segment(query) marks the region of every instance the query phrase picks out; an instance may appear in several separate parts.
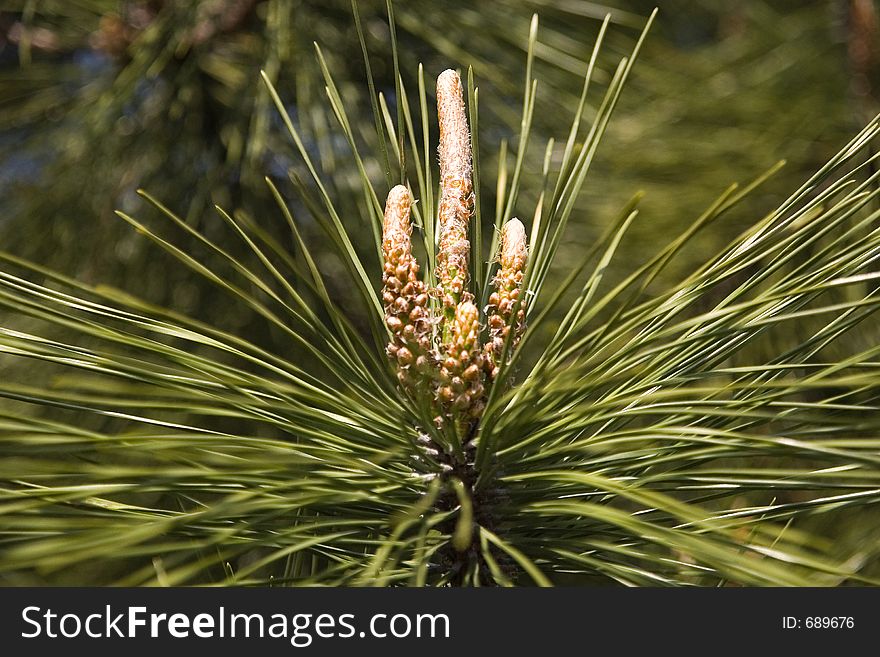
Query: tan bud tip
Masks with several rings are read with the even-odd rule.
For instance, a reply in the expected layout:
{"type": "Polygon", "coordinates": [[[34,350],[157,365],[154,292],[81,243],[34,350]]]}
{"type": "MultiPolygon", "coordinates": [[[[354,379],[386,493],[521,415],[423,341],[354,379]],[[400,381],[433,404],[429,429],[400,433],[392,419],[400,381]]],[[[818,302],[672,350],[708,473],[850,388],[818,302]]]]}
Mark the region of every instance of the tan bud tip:
{"type": "Polygon", "coordinates": [[[410,194],[408,188],[403,185],[397,185],[389,191],[386,202],[386,207],[390,205],[395,205],[409,207],[410,203],[410,194]]]}
{"type": "Polygon", "coordinates": [[[512,218],[503,225],[501,240],[501,265],[505,268],[513,268],[520,269],[524,266],[527,255],[527,242],[525,228],[522,222],[517,218],[512,218]]]}
{"type": "Polygon", "coordinates": [[[469,131],[461,79],[456,71],[449,69],[442,72],[437,78],[437,100],[440,134],[439,149],[441,178],[451,189],[464,196],[470,195],[471,189],[471,152],[469,131]],[[460,189],[453,190],[455,186],[460,189]]]}
{"type": "Polygon", "coordinates": [[[456,319],[459,324],[463,326],[468,326],[478,321],[479,316],[479,312],[476,306],[471,301],[466,301],[458,304],[456,311],[456,319]]]}
{"type": "Polygon", "coordinates": [[[437,86],[438,94],[443,93],[461,93],[461,80],[458,72],[452,69],[447,69],[440,73],[437,79],[437,86]]]}
{"type": "Polygon", "coordinates": [[[383,225],[383,233],[386,239],[390,238],[391,234],[401,230],[409,235],[409,218],[411,202],[411,196],[408,188],[402,185],[398,185],[391,189],[387,197],[386,201],[383,225]]]}

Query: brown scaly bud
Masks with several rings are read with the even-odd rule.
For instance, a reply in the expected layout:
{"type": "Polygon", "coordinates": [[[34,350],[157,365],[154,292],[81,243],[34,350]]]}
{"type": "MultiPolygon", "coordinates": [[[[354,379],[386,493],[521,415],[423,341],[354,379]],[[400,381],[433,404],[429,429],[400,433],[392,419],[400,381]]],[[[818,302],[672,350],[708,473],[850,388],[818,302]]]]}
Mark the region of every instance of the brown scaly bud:
{"type": "Polygon", "coordinates": [[[490,296],[486,311],[489,329],[489,341],[485,346],[487,372],[490,379],[494,379],[498,373],[505,341],[511,328],[514,332],[507,354],[512,354],[520,339],[525,328],[525,309],[526,299],[523,298],[514,318],[513,312],[522,294],[522,282],[528,256],[528,252],[525,228],[519,219],[513,218],[502,227],[500,251],[500,266],[493,280],[494,290],[490,296]]]}
{"type": "Polygon", "coordinates": [[[457,306],[455,315],[451,325],[450,337],[445,357],[440,365],[440,380],[449,383],[440,388],[437,396],[446,408],[460,417],[471,418],[478,418],[483,410],[485,391],[483,384],[483,372],[485,368],[485,356],[480,348],[479,339],[480,327],[478,309],[471,301],[464,301],[457,306]]]}
{"type": "Polygon", "coordinates": [[[460,76],[454,70],[445,70],[437,79],[437,99],[440,135],[439,152],[441,191],[438,211],[439,227],[439,246],[436,273],[445,319],[447,323],[454,317],[456,307],[460,302],[473,299],[467,289],[470,245],[468,238],[468,227],[473,208],[472,157],[470,137],[460,76]]]}
{"type": "Polygon", "coordinates": [[[400,185],[393,188],[387,197],[383,224],[383,288],[382,295],[386,324],[392,335],[387,350],[388,356],[397,362],[399,380],[404,386],[411,387],[428,378],[427,373],[434,359],[430,352],[431,338],[431,326],[427,303],[426,285],[418,278],[419,266],[412,253],[410,210],[412,201],[409,190],[404,186],[400,185]]]}

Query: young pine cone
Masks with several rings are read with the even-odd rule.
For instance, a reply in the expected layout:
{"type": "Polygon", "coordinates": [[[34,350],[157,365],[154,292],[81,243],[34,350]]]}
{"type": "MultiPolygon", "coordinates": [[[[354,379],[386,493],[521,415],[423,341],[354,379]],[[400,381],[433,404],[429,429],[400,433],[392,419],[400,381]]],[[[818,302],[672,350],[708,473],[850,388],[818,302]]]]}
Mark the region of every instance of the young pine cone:
{"type": "Polygon", "coordinates": [[[483,374],[485,357],[481,351],[479,341],[480,326],[478,308],[472,303],[466,300],[457,306],[455,316],[451,326],[451,336],[445,355],[440,365],[440,385],[438,396],[441,403],[455,415],[462,417],[478,418],[482,412],[484,404],[483,374]]]}
{"type": "Polygon", "coordinates": [[[467,290],[470,244],[468,238],[468,226],[473,207],[472,160],[470,137],[463,96],[462,84],[458,73],[452,70],[446,70],[437,78],[437,98],[440,134],[439,151],[441,190],[438,213],[439,225],[439,252],[437,258],[437,279],[446,321],[452,320],[458,303],[472,298],[467,290]]]}
{"type": "Polygon", "coordinates": [[[408,189],[399,184],[391,190],[387,198],[384,217],[382,249],[384,261],[383,280],[383,300],[386,324],[393,336],[387,347],[387,354],[398,363],[398,377],[404,386],[413,387],[421,380],[425,380],[432,363],[431,327],[426,286],[419,278],[419,266],[412,253],[410,213],[411,197],[408,189]]]}
{"type": "Polygon", "coordinates": [[[500,267],[493,280],[494,291],[490,296],[486,311],[489,329],[489,342],[485,345],[487,372],[490,380],[494,380],[498,375],[504,344],[512,327],[514,332],[507,353],[512,354],[520,339],[525,328],[525,298],[523,298],[515,318],[511,317],[522,292],[521,288],[528,255],[525,228],[519,219],[513,218],[502,227],[500,254],[500,267]]]}

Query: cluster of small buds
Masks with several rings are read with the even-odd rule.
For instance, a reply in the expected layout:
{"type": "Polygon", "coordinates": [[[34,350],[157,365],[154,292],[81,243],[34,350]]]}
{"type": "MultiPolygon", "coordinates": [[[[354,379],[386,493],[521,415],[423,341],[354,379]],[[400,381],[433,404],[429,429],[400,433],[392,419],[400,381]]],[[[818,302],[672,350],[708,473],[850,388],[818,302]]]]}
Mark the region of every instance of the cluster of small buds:
{"type": "MultiPolygon", "coordinates": [[[[421,433],[416,442],[416,453],[412,455],[413,476],[421,480],[458,481],[471,497],[472,521],[490,529],[495,523],[492,508],[503,501],[503,490],[477,490],[476,458],[480,424],[487,402],[487,386],[496,385],[505,344],[509,341],[508,354],[517,346],[526,324],[522,287],[528,252],[525,228],[516,217],[502,227],[498,268],[486,309],[489,341],[482,345],[480,311],[469,288],[470,245],[468,234],[474,203],[471,143],[460,75],[447,69],[437,79],[437,98],[440,133],[439,154],[441,189],[438,210],[438,249],[435,272],[437,288],[429,288],[419,277],[419,267],[412,253],[410,216],[412,201],[408,188],[399,185],[389,192],[384,213],[382,250],[384,259],[383,294],[385,321],[391,335],[387,349],[403,388],[427,403],[439,434],[421,433]]],[[[457,537],[438,551],[439,564],[454,573],[465,573],[469,562],[488,569],[473,533],[462,544],[457,537]]],[[[452,512],[460,502],[460,490],[446,485],[435,504],[438,511],[452,512]]],[[[437,526],[442,533],[457,534],[457,518],[451,513],[446,525],[437,526]]],[[[513,570],[513,561],[503,564],[506,555],[498,554],[494,560],[505,570],[513,570]]]]}
{"type": "Polygon", "coordinates": [[[441,193],[438,210],[439,230],[439,248],[436,271],[439,293],[447,320],[451,319],[459,302],[473,299],[467,290],[470,247],[468,236],[468,227],[473,208],[472,157],[469,131],[460,76],[454,70],[445,70],[437,79],[437,100],[440,135],[438,148],[440,165],[441,193]]]}
{"type": "Polygon", "coordinates": [[[521,297],[521,288],[528,255],[525,228],[519,219],[513,218],[502,227],[500,251],[500,266],[493,280],[494,292],[490,295],[486,309],[489,331],[489,341],[485,346],[487,373],[490,380],[494,380],[499,372],[504,345],[512,328],[513,334],[507,353],[512,354],[522,336],[525,326],[526,299],[521,297]]]}
{"type": "Polygon", "coordinates": [[[440,386],[438,390],[439,401],[456,417],[479,418],[483,411],[485,391],[483,383],[485,357],[481,350],[479,336],[480,328],[478,307],[466,300],[458,305],[451,327],[451,338],[440,366],[440,386]]]}
{"type": "Polygon", "coordinates": [[[486,404],[486,384],[496,378],[505,341],[512,327],[511,353],[519,340],[525,325],[525,307],[517,309],[527,257],[527,241],[523,224],[515,217],[505,224],[501,237],[500,268],[493,281],[494,289],[486,308],[489,340],[484,347],[481,342],[480,312],[468,287],[470,248],[468,229],[474,202],[473,195],[471,146],[461,80],[456,72],[447,69],[436,81],[440,135],[439,153],[441,177],[441,195],[438,209],[439,241],[436,268],[438,308],[432,309],[432,291],[419,277],[419,266],[412,252],[410,215],[412,200],[409,190],[401,185],[392,189],[387,198],[384,217],[382,249],[384,258],[383,295],[385,322],[392,336],[386,351],[396,364],[401,385],[413,392],[421,391],[428,397],[437,425],[455,431],[463,441],[471,441],[486,404]]]}
{"type": "Polygon", "coordinates": [[[400,382],[406,387],[414,387],[432,367],[432,329],[428,306],[429,301],[426,286],[419,278],[419,265],[412,253],[410,212],[411,198],[409,190],[400,184],[391,190],[387,198],[384,217],[382,249],[384,260],[383,283],[383,300],[386,325],[393,336],[387,347],[388,355],[396,361],[400,382]]]}

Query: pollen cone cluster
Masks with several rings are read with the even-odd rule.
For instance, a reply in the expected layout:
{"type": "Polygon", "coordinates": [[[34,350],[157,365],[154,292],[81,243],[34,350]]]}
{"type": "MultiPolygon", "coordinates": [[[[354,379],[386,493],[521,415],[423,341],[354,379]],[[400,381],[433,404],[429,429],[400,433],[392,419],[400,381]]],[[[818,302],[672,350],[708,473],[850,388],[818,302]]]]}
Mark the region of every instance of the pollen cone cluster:
{"type": "Polygon", "coordinates": [[[519,303],[524,271],[528,257],[526,232],[519,219],[512,219],[502,228],[499,270],[493,280],[493,290],[486,308],[488,329],[484,345],[480,311],[468,286],[469,249],[468,228],[474,205],[470,138],[460,76],[449,69],[438,76],[437,95],[440,135],[439,153],[442,190],[438,207],[439,232],[435,274],[438,287],[431,289],[419,277],[419,266],[412,252],[410,211],[412,200],[409,190],[401,185],[392,189],[387,198],[383,226],[383,300],[386,324],[391,336],[386,352],[395,363],[400,384],[410,392],[424,393],[439,426],[451,428],[464,439],[477,425],[485,407],[488,383],[497,377],[504,345],[509,332],[513,330],[508,355],[516,347],[525,325],[525,306],[519,303]]]}
{"type": "Polygon", "coordinates": [[[386,324],[391,332],[392,338],[387,347],[387,354],[397,362],[399,380],[404,386],[415,387],[431,366],[432,348],[431,327],[428,310],[428,297],[425,284],[419,279],[419,265],[413,255],[411,246],[410,193],[406,187],[399,185],[392,189],[387,198],[384,217],[382,249],[384,262],[383,281],[383,300],[386,324]]]}
{"type": "Polygon", "coordinates": [[[473,303],[466,301],[458,305],[452,326],[450,343],[447,345],[445,357],[440,368],[440,377],[439,400],[453,415],[478,418],[483,410],[485,389],[483,385],[484,355],[481,351],[479,337],[480,331],[479,310],[473,303]]]}
{"type": "Polygon", "coordinates": [[[528,255],[525,228],[519,219],[513,218],[503,226],[501,235],[500,266],[493,281],[494,291],[490,296],[486,311],[488,321],[489,339],[485,347],[489,379],[497,378],[505,342],[512,329],[513,333],[508,349],[508,354],[512,354],[519,342],[525,327],[525,299],[521,297],[521,287],[528,255]]]}

